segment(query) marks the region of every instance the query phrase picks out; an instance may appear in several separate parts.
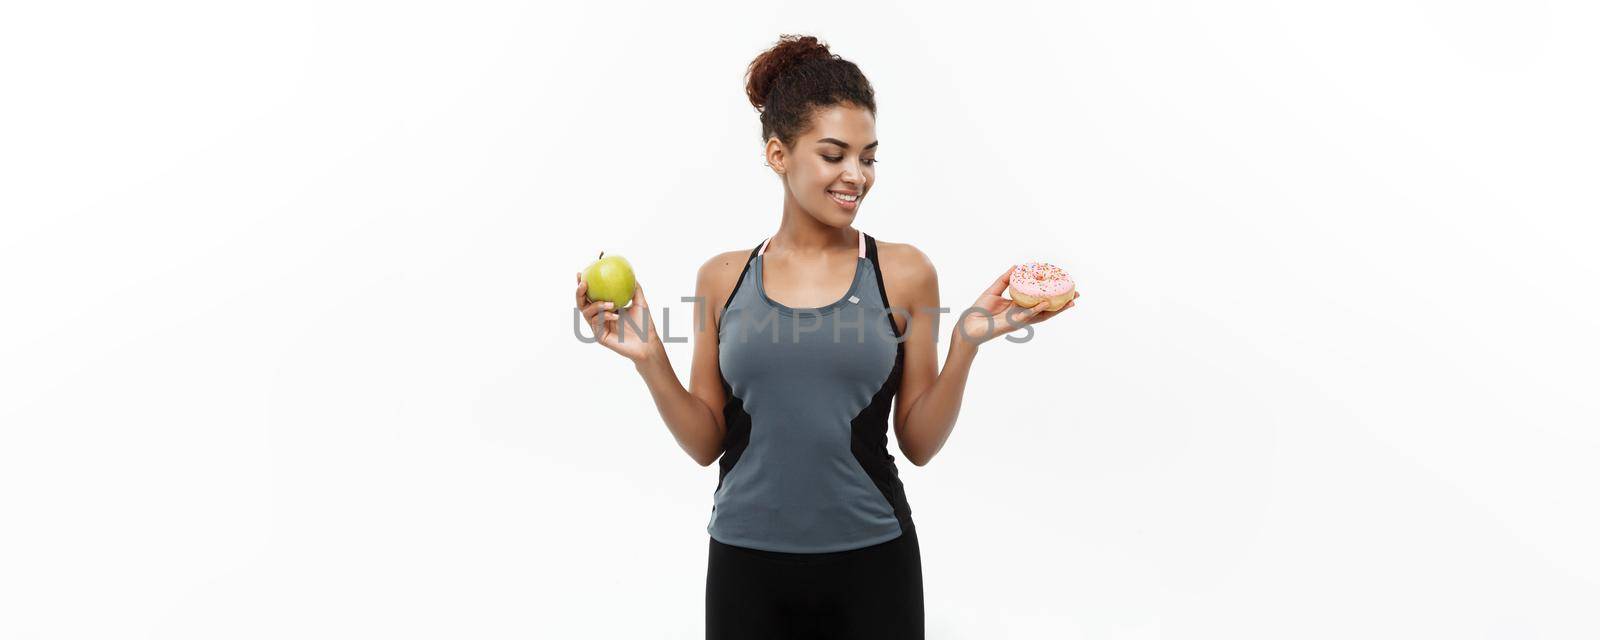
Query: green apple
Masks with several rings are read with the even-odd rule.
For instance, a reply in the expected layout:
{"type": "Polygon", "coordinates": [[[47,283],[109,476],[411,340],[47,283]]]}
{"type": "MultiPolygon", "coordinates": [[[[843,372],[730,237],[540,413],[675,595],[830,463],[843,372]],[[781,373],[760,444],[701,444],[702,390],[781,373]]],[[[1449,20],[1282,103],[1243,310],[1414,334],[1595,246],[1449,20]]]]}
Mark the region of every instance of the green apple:
{"type": "Polygon", "coordinates": [[[589,265],[582,273],[583,280],[587,285],[586,296],[589,301],[603,300],[612,302],[616,309],[623,309],[633,298],[636,281],[631,265],[622,257],[617,255],[605,256],[602,251],[601,257],[589,265]]]}

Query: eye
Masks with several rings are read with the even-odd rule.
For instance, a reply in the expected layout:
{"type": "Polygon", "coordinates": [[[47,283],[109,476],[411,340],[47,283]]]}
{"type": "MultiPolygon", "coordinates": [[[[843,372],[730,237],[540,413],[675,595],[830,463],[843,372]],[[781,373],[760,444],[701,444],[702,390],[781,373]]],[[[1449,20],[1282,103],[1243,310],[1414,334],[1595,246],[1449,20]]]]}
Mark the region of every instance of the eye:
{"type": "MultiPolygon", "coordinates": [[[[842,160],[842,156],[838,157],[824,156],[825,160],[831,163],[835,163],[842,160]]],[[[869,159],[862,162],[869,165],[873,165],[877,164],[877,159],[869,159]]]]}

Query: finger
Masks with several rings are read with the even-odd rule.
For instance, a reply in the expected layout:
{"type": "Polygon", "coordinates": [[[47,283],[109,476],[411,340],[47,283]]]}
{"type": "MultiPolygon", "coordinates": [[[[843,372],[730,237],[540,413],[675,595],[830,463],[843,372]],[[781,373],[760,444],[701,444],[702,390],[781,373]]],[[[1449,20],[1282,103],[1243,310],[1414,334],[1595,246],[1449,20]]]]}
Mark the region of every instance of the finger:
{"type": "Polygon", "coordinates": [[[648,304],[643,292],[642,284],[636,282],[633,299],[633,303],[643,308],[647,308],[648,304]]]}
{"type": "MultiPolygon", "coordinates": [[[[1027,321],[1028,324],[1036,324],[1047,320],[1055,316],[1060,310],[1054,311],[1042,311],[1031,316],[1027,321]]],[[[1044,307],[1048,305],[1041,304],[1040,307],[1044,307]]]]}
{"type": "Polygon", "coordinates": [[[999,296],[1009,285],[1010,278],[1017,265],[1012,265],[992,284],[986,292],[989,295],[999,296]]]}
{"type": "Polygon", "coordinates": [[[1073,305],[1078,295],[1077,291],[1074,291],[1071,297],[1067,299],[1067,301],[1059,307],[1049,312],[1048,316],[1052,316],[1065,310],[1073,305]]]}
{"type": "Polygon", "coordinates": [[[1004,312],[1003,318],[1026,323],[1034,316],[1043,305],[1037,305],[1031,308],[1013,302],[1004,312]]]}
{"type": "Polygon", "coordinates": [[[1035,308],[1037,312],[1028,318],[1030,324],[1041,322],[1054,316],[1067,307],[1064,306],[1051,310],[1051,305],[1050,301],[1046,299],[1041,301],[1035,308]]]}
{"type": "Polygon", "coordinates": [[[601,300],[597,300],[587,304],[582,308],[585,318],[592,321],[595,315],[605,310],[606,306],[609,302],[601,300]]]}
{"type": "Polygon", "coordinates": [[[577,306],[581,307],[589,302],[586,295],[588,285],[580,280],[576,288],[576,296],[577,306]]]}
{"type": "Polygon", "coordinates": [[[596,338],[603,338],[604,334],[604,327],[601,314],[605,311],[605,305],[611,303],[604,301],[596,301],[585,307],[583,312],[586,321],[596,338]]]}
{"type": "Polygon", "coordinates": [[[619,326],[617,322],[618,313],[606,311],[601,317],[601,321],[605,329],[605,336],[604,341],[608,344],[616,344],[619,326]]]}

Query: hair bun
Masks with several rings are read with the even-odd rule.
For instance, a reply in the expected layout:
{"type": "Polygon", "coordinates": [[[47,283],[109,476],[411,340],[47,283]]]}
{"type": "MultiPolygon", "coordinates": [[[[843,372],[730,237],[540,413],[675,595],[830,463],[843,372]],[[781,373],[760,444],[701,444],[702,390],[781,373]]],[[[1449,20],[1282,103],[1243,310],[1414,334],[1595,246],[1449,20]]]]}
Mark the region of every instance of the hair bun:
{"type": "Polygon", "coordinates": [[[787,70],[806,60],[817,59],[838,59],[830,51],[828,46],[812,36],[783,34],[775,45],[756,57],[749,66],[747,74],[747,94],[753,106],[759,111],[765,108],[772,88],[780,76],[787,70]]]}

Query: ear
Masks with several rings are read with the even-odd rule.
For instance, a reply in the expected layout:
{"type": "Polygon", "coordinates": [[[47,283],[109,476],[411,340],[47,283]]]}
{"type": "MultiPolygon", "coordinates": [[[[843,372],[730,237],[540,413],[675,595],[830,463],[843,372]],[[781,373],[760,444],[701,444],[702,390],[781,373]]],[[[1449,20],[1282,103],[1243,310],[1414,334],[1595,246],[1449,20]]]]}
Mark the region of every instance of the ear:
{"type": "Polygon", "coordinates": [[[785,173],[784,163],[786,159],[785,151],[781,142],[776,136],[768,138],[765,148],[764,155],[767,165],[771,167],[776,173],[781,174],[785,173]]]}

